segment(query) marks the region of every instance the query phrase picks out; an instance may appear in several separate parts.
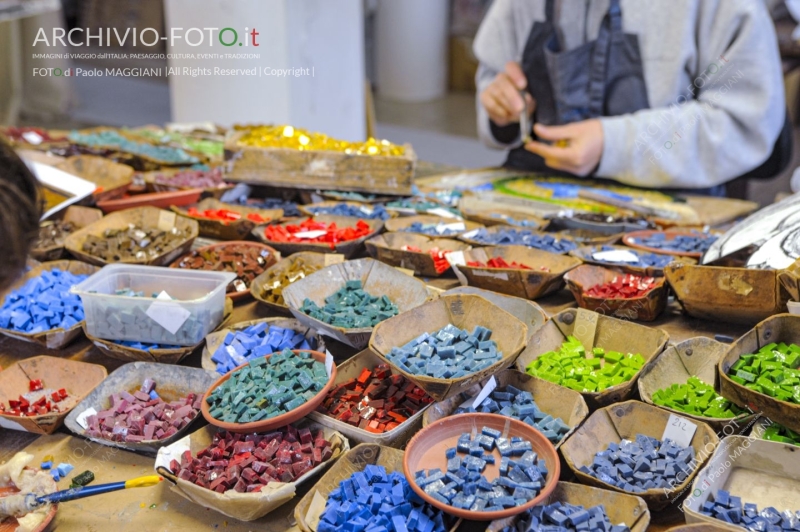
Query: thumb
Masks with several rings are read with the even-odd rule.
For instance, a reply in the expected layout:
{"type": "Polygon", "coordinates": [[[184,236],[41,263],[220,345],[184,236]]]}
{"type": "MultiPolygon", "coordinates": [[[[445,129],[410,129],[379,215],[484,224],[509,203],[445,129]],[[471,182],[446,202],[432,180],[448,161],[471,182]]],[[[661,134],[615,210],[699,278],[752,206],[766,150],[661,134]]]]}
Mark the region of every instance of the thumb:
{"type": "Polygon", "coordinates": [[[521,68],[520,64],[516,62],[510,61],[505,65],[505,72],[511,80],[515,87],[519,90],[525,89],[527,85],[527,79],[521,68]]]}
{"type": "Polygon", "coordinates": [[[571,138],[573,134],[574,127],[570,124],[557,126],[546,126],[538,123],[534,125],[534,131],[539,138],[545,140],[554,141],[571,138]]]}

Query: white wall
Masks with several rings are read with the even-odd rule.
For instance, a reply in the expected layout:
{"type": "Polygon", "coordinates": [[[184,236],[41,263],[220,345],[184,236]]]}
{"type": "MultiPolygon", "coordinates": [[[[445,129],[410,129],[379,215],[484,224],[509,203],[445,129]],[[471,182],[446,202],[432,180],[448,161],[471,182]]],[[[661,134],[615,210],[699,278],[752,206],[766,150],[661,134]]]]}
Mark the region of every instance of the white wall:
{"type": "Polygon", "coordinates": [[[285,68],[302,67],[312,69],[314,76],[288,77],[210,76],[190,77],[178,76],[169,78],[173,121],[211,121],[227,126],[237,123],[287,123],[351,140],[362,140],[366,136],[364,79],[363,6],[361,0],[165,0],[167,34],[170,27],[210,27],[257,28],[259,47],[223,47],[217,42],[213,48],[191,47],[182,39],[176,40],[167,53],[259,53],[259,59],[169,59],[169,66],[215,68],[285,68]]]}

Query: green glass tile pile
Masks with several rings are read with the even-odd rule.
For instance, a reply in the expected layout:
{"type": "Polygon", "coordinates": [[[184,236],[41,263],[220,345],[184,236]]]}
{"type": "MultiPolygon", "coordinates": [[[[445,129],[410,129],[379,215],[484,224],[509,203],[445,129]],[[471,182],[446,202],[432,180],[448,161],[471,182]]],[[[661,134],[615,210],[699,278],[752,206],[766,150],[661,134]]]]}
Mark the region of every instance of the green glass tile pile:
{"type": "Polygon", "coordinates": [[[800,434],[776,423],[773,423],[766,428],[762,436],[762,439],[800,446],[800,434]]]}
{"type": "Polygon", "coordinates": [[[625,354],[615,351],[606,351],[600,347],[595,347],[591,352],[592,358],[588,357],[583,345],[575,337],[569,336],[557,351],[551,351],[543,354],[526,367],[527,373],[582,393],[599,392],[628,381],[644,366],[646,360],[639,354],[625,354]]]}
{"type": "Polygon", "coordinates": [[[336,327],[348,328],[364,328],[373,327],[382,321],[398,314],[398,307],[385,295],[379,297],[371,295],[364,291],[360,280],[350,280],[339,290],[325,299],[325,305],[321,307],[308,298],[304,300],[300,310],[314,318],[336,327]]]}
{"type": "Polygon", "coordinates": [[[249,423],[271,418],[284,414],[302,405],[323,389],[329,378],[324,364],[315,360],[309,352],[293,353],[289,348],[280,352],[267,357],[255,358],[240,370],[232,373],[231,377],[214,390],[207,399],[211,416],[220,421],[232,423],[249,423]]]}
{"type": "Polygon", "coordinates": [[[795,403],[800,403],[800,370],[797,369],[800,364],[800,346],[794,344],[788,345],[784,343],[771,343],[764,346],[756,353],[741,356],[739,360],[731,366],[728,375],[735,382],[757,392],[765,394],[780,400],[795,403]]]}
{"type": "Polygon", "coordinates": [[[718,394],[711,385],[705,383],[696,376],[692,376],[683,384],[674,384],[667,388],[659,390],[652,394],[652,400],[657,405],[666,407],[693,415],[715,418],[732,418],[744,412],[729,401],[718,394]]]}

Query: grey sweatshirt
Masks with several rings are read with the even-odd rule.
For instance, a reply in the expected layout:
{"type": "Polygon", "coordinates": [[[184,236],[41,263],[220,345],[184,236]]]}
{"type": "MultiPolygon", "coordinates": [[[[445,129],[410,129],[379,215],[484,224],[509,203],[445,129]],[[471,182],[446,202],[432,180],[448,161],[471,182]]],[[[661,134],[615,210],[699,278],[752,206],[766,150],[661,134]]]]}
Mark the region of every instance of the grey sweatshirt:
{"type": "MultiPolygon", "coordinates": [[[[763,0],[621,0],[624,32],[638,35],[650,108],[632,114],[601,118],[604,135],[603,154],[596,175],[637,186],[700,188],[724,183],[757,167],[769,157],[784,122],[785,104],[781,65],[774,28],[763,0]]],[[[474,50],[480,64],[476,78],[479,93],[487,86],[508,61],[520,61],[525,43],[534,21],[544,21],[545,0],[495,0],[484,20],[475,39],[474,50]]],[[[556,18],[566,48],[571,49],[597,37],[602,20],[608,9],[609,0],[556,0],[556,18]]],[[[491,147],[509,148],[493,137],[487,114],[478,101],[478,127],[481,138],[491,147]]]]}

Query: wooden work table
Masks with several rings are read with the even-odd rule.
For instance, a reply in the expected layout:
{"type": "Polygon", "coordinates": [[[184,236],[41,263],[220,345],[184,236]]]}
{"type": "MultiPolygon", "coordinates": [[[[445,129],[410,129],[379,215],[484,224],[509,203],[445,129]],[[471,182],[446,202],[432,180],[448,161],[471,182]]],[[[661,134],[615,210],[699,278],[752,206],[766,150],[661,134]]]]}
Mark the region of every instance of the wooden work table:
{"type": "MultiPolygon", "coordinates": [[[[62,504],[49,530],[56,532],[114,531],[153,532],[160,531],[199,530],[283,532],[294,529],[293,502],[289,502],[261,519],[248,523],[238,521],[197,505],[172,492],[167,481],[153,488],[120,491],[113,494],[62,504]]],[[[96,483],[111,482],[152,473],[153,458],[101,445],[73,436],[63,427],[51,436],[39,436],[0,428],[0,462],[23,449],[35,455],[37,464],[45,455],[52,454],[57,462],[68,462],[75,466],[74,475],[88,469],[96,474],[96,483]]],[[[7,337],[0,337],[0,366],[5,367],[19,360],[38,355],[48,355],[104,365],[110,373],[126,362],[105,356],[84,337],[62,350],[51,350],[7,337]]],[[[669,334],[671,342],[676,343],[695,336],[713,337],[718,334],[736,337],[748,330],[747,326],[711,322],[690,318],[682,314],[676,303],[671,303],[659,319],[646,325],[663,329],[669,334]]],[[[229,323],[275,316],[251,300],[242,302],[235,307],[229,323]]],[[[566,308],[576,306],[569,291],[563,290],[536,302],[551,316],[566,308]]],[[[652,515],[650,530],[659,531],[683,523],[683,515],[674,510],[652,515]]],[[[354,349],[330,339],[330,349],[338,363],[357,353],[354,349]]],[[[440,289],[454,288],[458,284],[455,278],[444,277],[430,281],[430,285],[440,289]]],[[[200,348],[181,362],[187,366],[200,367],[200,348]]],[[[458,531],[485,531],[485,524],[463,522],[458,531]]],[[[295,501],[299,500],[313,485],[313,481],[299,487],[295,501]]]]}

